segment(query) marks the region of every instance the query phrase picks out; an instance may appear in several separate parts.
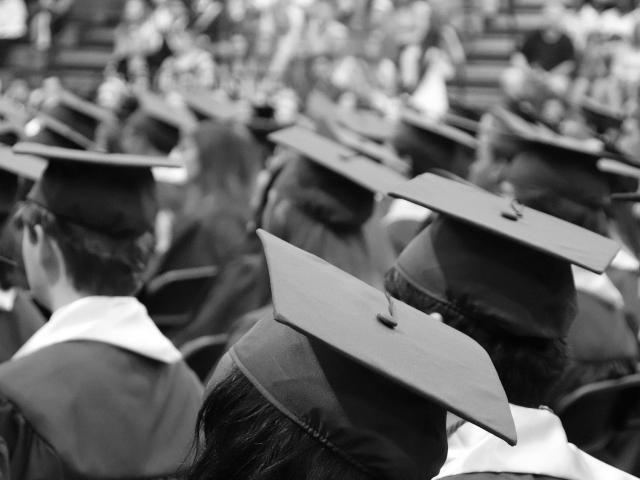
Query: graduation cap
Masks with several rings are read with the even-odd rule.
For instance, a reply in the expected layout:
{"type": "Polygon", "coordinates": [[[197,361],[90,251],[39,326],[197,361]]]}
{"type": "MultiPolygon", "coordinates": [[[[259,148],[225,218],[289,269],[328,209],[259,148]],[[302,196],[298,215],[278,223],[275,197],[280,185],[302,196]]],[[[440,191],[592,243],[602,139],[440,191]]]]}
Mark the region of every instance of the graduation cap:
{"type": "Polygon", "coordinates": [[[446,411],[450,411],[513,444],[517,438],[504,391],[488,355],[475,341],[432,318],[390,297],[313,255],[259,230],[266,254],[274,303],[274,317],[262,320],[232,348],[213,377],[214,383],[225,377],[233,363],[272,405],[334,453],[375,479],[415,480],[435,476],[446,458],[446,411]]]}
{"type": "Polygon", "coordinates": [[[197,119],[187,109],[172,105],[159,96],[147,91],[141,91],[136,93],[139,104],[139,108],[127,119],[127,125],[142,135],[159,151],[167,154],[177,146],[183,133],[192,132],[197,126],[197,119]]]}
{"type": "Polygon", "coordinates": [[[425,174],[408,182],[392,192],[391,196],[404,199],[441,213],[437,219],[414,239],[399,257],[395,268],[409,283],[426,295],[462,310],[470,319],[479,313],[490,318],[500,327],[515,335],[549,338],[565,336],[575,315],[575,290],[571,269],[571,263],[600,274],[609,264],[620,247],[613,241],[560,219],[524,206],[512,199],[503,198],[473,187],[430,174],[425,174]]]}
{"type": "Polygon", "coordinates": [[[214,95],[212,91],[194,90],[180,92],[182,98],[191,111],[197,116],[199,120],[212,119],[232,120],[238,118],[241,110],[239,104],[225,97],[214,95]]]}
{"type": "Polygon", "coordinates": [[[29,180],[36,181],[40,179],[47,166],[47,161],[39,156],[14,153],[13,148],[0,146],[0,170],[4,171],[29,180]]]}
{"type": "Polygon", "coordinates": [[[640,182],[640,168],[611,159],[600,159],[597,163],[598,170],[609,176],[620,179],[628,179],[630,188],[625,191],[621,191],[613,192],[610,197],[612,201],[617,201],[636,202],[640,201],[640,194],[637,190],[640,182]]]}
{"type": "Polygon", "coordinates": [[[32,143],[18,143],[13,148],[17,160],[23,155],[35,156],[47,160],[48,165],[26,199],[46,209],[61,219],[111,237],[120,238],[131,238],[153,230],[157,205],[154,180],[151,171],[152,167],[180,166],[175,162],[165,157],[140,156],[100,153],[53,147],[32,143]]]}
{"type": "Polygon", "coordinates": [[[446,112],[443,118],[446,124],[461,130],[474,137],[476,136],[479,130],[479,121],[468,118],[451,112],[446,112]]]}
{"type": "Polygon", "coordinates": [[[339,144],[317,133],[295,126],[274,133],[269,136],[270,140],[278,144],[294,150],[310,160],[332,171],[358,185],[372,192],[386,194],[405,179],[402,175],[389,168],[379,164],[356,151],[339,144]]]}
{"type": "Polygon", "coordinates": [[[603,144],[595,139],[582,140],[536,131],[520,136],[520,151],[511,161],[505,178],[513,187],[515,197],[521,202],[551,214],[606,235],[607,228],[604,210],[610,203],[612,192],[635,190],[637,186],[637,180],[628,177],[603,173],[596,165],[601,158],[611,158],[629,165],[637,164],[634,160],[621,154],[605,150],[603,144]]]}
{"type": "Polygon", "coordinates": [[[401,116],[401,120],[396,127],[391,143],[399,154],[410,158],[412,163],[413,176],[435,169],[448,170],[461,177],[467,177],[470,166],[474,159],[477,142],[474,137],[459,129],[442,122],[437,122],[411,110],[405,110],[401,116]]]}
{"type": "Polygon", "coordinates": [[[94,149],[96,145],[94,140],[97,128],[101,123],[112,121],[113,117],[110,112],[65,90],[62,90],[45,100],[40,112],[36,116],[25,128],[26,137],[29,142],[68,148],[87,149],[94,149]]]}
{"type": "Polygon", "coordinates": [[[377,142],[382,143],[390,139],[393,133],[394,124],[376,112],[365,110],[356,110],[338,109],[335,114],[336,121],[348,129],[366,138],[377,142]]]}
{"type": "Polygon", "coordinates": [[[10,146],[14,144],[19,140],[22,133],[22,128],[12,122],[2,121],[0,124],[0,144],[10,146]]]}
{"type": "Polygon", "coordinates": [[[431,119],[417,112],[406,109],[402,112],[401,121],[420,129],[434,137],[445,139],[455,144],[462,145],[474,151],[477,146],[477,142],[475,138],[467,133],[455,127],[431,119]]]}
{"type": "Polygon", "coordinates": [[[619,130],[625,120],[625,116],[617,110],[601,103],[596,100],[587,97],[581,100],[579,104],[586,121],[594,127],[599,133],[603,133],[610,129],[614,129],[619,130]]]}

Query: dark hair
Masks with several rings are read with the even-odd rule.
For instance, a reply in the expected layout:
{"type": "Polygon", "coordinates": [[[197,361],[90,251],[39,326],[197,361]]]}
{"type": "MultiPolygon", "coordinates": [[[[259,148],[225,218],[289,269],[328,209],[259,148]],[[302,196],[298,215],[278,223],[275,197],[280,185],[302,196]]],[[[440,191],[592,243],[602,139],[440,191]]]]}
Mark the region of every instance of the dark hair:
{"type": "Polygon", "coordinates": [[[447,303],[433,298],[423,293],[411,285],[396,269],[392,268],[385,276],[385,289],[394,297],[425,313],[441,313],[444,323],[469,336],[479,343],[488,353],[497,371],[510,403],[521,406],[535,408],[545,403],[549,391],[559,379],[564,371],[567,361],[567,347],[565,339],[548,339],[516,336],[494,326],[496,322],[477,308],[470,305],[467,299],[449,297],[447,303]]]}
{"type": "Polygon", "coordinates": [[[47,236],[55,240],[61,251],[67,271],[73,286],[79,291],[95,295],[116,296],[127,296],[135,294],[142,284],[144,271],[153,252],[155,241],[154,232],[147,232],[135,238],[115,238],[86,228],[58,217],[43,207],[29,201],[22,204],[15,217],[20,228],[26,229],[25,233],[33,240],[35,236],[34,226],[40,225],[47,236]]]}
{"type": "Polygon", "coordinates": [[[201,123],[193,135],[194,140],[198,148],[198,160],[201,171],[195,181],[205,193],[214,192],[231,205],[239,206],[248,210],[250,194],[255,185],[256,177],[261,167],[261,153],[255,141],[244,126],[225,121],[208,121],[201,123]]]}
{"type": "Polygon", "coordinates": [[[186,480],[279,480],[286,479],[307,480],[327,480],[337,478],[345,480],[366,480],[371,478],[326,448],[268,402],[238,370],[234,370],[209,393],[199,413],[196,431],[196,461],[186,476],[186,480]]]}

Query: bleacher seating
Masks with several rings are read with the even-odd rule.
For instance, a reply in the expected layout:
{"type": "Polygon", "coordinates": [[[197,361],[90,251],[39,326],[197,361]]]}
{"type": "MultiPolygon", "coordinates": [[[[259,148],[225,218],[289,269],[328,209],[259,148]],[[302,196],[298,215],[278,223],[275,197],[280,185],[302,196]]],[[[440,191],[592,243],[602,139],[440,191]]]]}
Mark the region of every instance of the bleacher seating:
{"type": "Polygon", "coordinates": [[[487,29],[482,33],[462,37],[467,55],[467,65],[461,67],[454,78],[449,82],[450,93],[480,108],[487,107],[495,102],[499,97],[498,81],[500,73],[508,65],[510,56],[514,48],[524,34],[540,26],[542,18],[541,11],[543,0],[515,0],[515,15],[513,17],[503,1],[501,11],[487,24],[487,29]]]}
{"type": "Polygon", "coordinates": [[[105,66],[109,59],[113,48],[114,30],[120,18],[125,0],[75,0],[65,28],[56,39],[54,46],[47,52],[36,51],[28,41],[19,44],[14,47],[9,57],[3,73],[10,76],[24,78],[34,86],[39,84],[45,76],[58,76],[68,88],[85,95],[95,90],[101,79],[105,66]]]}

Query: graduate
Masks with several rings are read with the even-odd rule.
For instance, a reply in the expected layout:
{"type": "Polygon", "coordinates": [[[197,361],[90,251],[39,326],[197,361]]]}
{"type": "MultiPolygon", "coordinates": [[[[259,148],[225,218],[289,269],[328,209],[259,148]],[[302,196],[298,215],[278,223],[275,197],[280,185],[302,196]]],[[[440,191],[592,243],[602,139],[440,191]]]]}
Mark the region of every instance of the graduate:
{"type": "Polygon", "coordinates": [[[48,166],[28,195],[17,217],[23,232],[22,253],[32,295],[54,314],[9,361],[0,366],[0,435],[5,443],[2,478],[40,479],[73,478],[167,478],[176,475],[186,459],[202,391],[198,381],[169,340],[159,332],[141,304],[133,296],[139,288],[154,243],[153,223],[157,208],[151,166],[175,164],[165,158],[102,154],[29,143],[14,145],[14,152],[46,158],[48,166]]]}
{"type": "Polygon", "coordinates": [[[489,354],[497,370],[509,400],[518,436],[518,446],[511,448],[464,420],[450,423],[448,458],[436,479],[560,479],[564,480],[629,479],[633,477],[593,458],[569,444],[559,418],[543,406],[547,393],[564,371],[567,355],[566,338],[576,312],[576,295],[571,265],[577,265],[595,272],[603,272],[618,250],[616,243],[602,236],[477,188],[430,174],[426,174],[410,181],[391,194],[439,212],[439,216],[409,244],[387,276],[385,287],[392,296],[426,313],[441,315],[444,322],[478,341],[489,354]]]}
{"type": "Polygon", "coordinates": [[[181,108],[172,105],[159,95],[149,92],[139,92],[137,95],[138,107],[127,119],[122,131],[121,149],[123,153],[138,155],[167,156],[179,143],[183,134],[194,130],[197,124],[197,119],[185,108],[181,108]]]}
{"type": "MultiPolygon", "coordinates": [[[[524,204],[602,235],[609,236],[611,231],[608,215],[612,204],[611,198],[619,176],[609,176],[598,170],[597,161],[607,154],[600,148],[591,148],[578,141],[562,137],[540,136],[529,140],[521,137],[521,152],[514,157],[505,177],[506,185],[515,199],[524,204]]],[[[599,381],[617,378],[636,373],[640,354],[637,337],[637,326],[629,320],[637,317],[638,312],[632,312],[625,304],[625,298],[607,273],[597,274],[575,265],[573,274],[578,300],[578,313],[566,339],[570,350],[569,363],[561,380],[556,386],[547,401],[553,406],[565,395],[584,385],[599,381]]],[[[613,259],[611,268],[635,273],[640,267],[637,260],[629,253],[623,250],[613,259]]],[[[632,295],[638,296],[637,289],[632,295]]]]}
{"type": "Polygon", "coordinates": [[[213,265],[221,268],[244,251],[242,238],[245,234],[247,223],[250,219],[250,200],[261,165],[260,153],[246,129],[242,125],[226,121],[206,121],[199,124],[195,132],[186,136],[176,151],[176,157],[185,165],[187,177],[184,187],[185,197],[182,209],[176,213],[170,246],[157,261],[153,274],[157,275],[173,270],[213,265]]]}
{"type": "MultiPolygon", "coordinates": [[[[405,109],[397,126],[391,143],[400,156],[410,159],[411,178],[426,172],[436,172],[441,175],[459,177],[466,180],[477,149],[477,141],[473,136],[455,127],[432,120],[416,112],[405,109]]],[[[397,254],[401,252],[421,229],[428,218],[428,211],[404,200],[394,200],[383,222],[397,254]]]]}
{"type": "MultiPolygon", "coordinates": [[[[265,178],[256,205],[256,225],[302,249],[317,255],[369,284],[381,286],[383,273],[376,268],[376,261],[368,247],[364,234],[364,226],[373,213],[376,196],[405,181],[403,176],[315,132],[296,126],[276,132],[269,138],[281,148],[274,161],[269,179],[265,178]]],[[[247,273],[236,285],[220,280],[216,291],[212,292],[190,329],[204,334],[221,333],[232,328],[232,338],[237,338],[255,323],[257,316],[253,310],[270,303],[268,279],[262,253],[248,253],[240,263],[247,273]],[[247,317],[234,321],[248,313],[247,317]],[[243,309],[252,304],[253,308],[243,309]],[[251,268],[243,262],[249,262],[251,268]]]]}
{"type": "Polygon", "coordinates": [[[315,256],[262,231],[275,307],[222,358],[209,385],[209,392],[199,416],[197,461],[187,479],[219,479],[237,480],[255,478],[311,480],[330,479],[353,480],[415,480],[434,477],[447,455],[446,410],[452,411],[495,436],[495,441],[507,446],[516,440],[504,393],[485,351],[469,338],[355,278],[315,256]]]}

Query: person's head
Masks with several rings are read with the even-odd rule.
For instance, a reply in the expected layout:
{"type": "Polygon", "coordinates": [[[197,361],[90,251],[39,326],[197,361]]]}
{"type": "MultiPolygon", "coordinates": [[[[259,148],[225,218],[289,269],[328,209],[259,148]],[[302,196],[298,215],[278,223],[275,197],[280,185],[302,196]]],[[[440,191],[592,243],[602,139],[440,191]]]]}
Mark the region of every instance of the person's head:
{"type": "Polygon", "coordinates": [[[609,181],[603,173],[598,170],[594,160],[581,158],[569,159],[569,153],[546,151],[524,150],[513,158],[506,173],[505,179],[514,197],[523,204],[559,218],[602,235],[608,236],[608,221],[606,211],[611,193],[609,181]]]}
{"type": "Polygon", "coordinates": [[[327,263],[268,234],[260,232],[269,268],[275,311],[259,321],[252,330],[233,345],[214,370],[208,394],[200,413],[196,435],[198,449],[190,479],[281,479],[320,480],[335,478],[350,480],[414,480],[436,476],[446,457],[446,409],[512,443],[515,435],[503,392],[486,353],[473,340],[394,300],[392,318],[387,315],[390,300],[384,294],[327,263]],[[457,352],[456,358],[450,357],[450,348],[457,352]],[[394,330],[394,321],[403,327],[394,330]]]}
{"type": "Polygon", "coordinates": [[[563,31],[566,12],[566,8],[563,0],[546,0],[544,4],[542,12],[543,12],[544,26],[547,31],[555,33],[559,33],[563,31]]]}
{"type": "Polygon", "coordinates": [[[317,255],[353,275],[369,283],[379,283],[378,275],[374,271],[373,262],[363,236],[363,226],[373,213],[374,197],[371,192],[295,153],[288,151],[279,154],[286,156],[286,163],[269,189],[264,195],[264,203],[260,221],[262,228],[296,246],[317,255]]]}
{"type": "Polygon", "coordinates": [[[185,108],[175,106],[169,103],[163,98],[149,92],[138,93],[138,108],[126,118],[122,131],[122,139],[120,143],[124,153],[136,155],[152,155],[159,156],[168,155],[179,143],[183,134],[191,131],[195,128],[196,120],[185,108]]]}
{"type": "Polygon", "coordinates": [[[17,153],[26,153],[46,158],[49,162],[41,177],[34,185],[17,214],[18,225],[23,229],[22,251],[28,281],[35,298],[53,311],[61,305],[62,297],[94,295],[117,296],[130,296],[136,293],[142,282],[144,272],[155,246],[154,225],[157,208],[155,183],[149,167],[160,163],[158,159],[116,156],[47,147],[30,144],[16,145],[17,153]]]}
{"type": "Polygon", "coordinates": [[[214,480],[222,478],[229,480],[245,480],[260,472],[262,478],[276,480],[288,478],[300,480],[324,480],[332,478],[347,480],[373,480],[369,476],[326,448],[321,447],[318,441],[309,435],[296,423],[270,404],[238,369],[234,370],[218,384],[207,396],[200,410],[198,421],[198,429],[201,442],[198,461],[189,473],[187,480],[214,480]]]}
{"type": "Polygon", "coordinates": [[[167,155],[177,146],[180,139],[180,131],[150,117],[143,110],[138,109],[128,118],[121,132],[122,135],[120,145],[124,153],[136,155],[167,155]]]}
{"type": "Polygon", "coordinates": [[[191,134],[185,136],[180,147],[180,153],[185,165],[189,181],[199,187],[203,194],[212,193],[226,199],[231,202],[235,201],[247,205],[258,172],[262,164],[261,152],[247,129],[240,124],[224,121],[205,121],[191,134]]]}
{"type": "Polygon", "coordinates": [[[473,299],[457,298],[452,295],[443,302],[418,289],[394,267],[387,272],[384,282],[385,290],[394,297],[425,313],[442,315],[444,323],[469,336],[479,343],[488,353],[497,371],[510,403],[521,406],[536,408],[544,404],[552,387],[560,378],[566,366],[568,352],[565,339],[544,339],[514,335],[494,326],[498,322],[495,317],[469,304],[473,299]]]}
{"type": "Polygon", "coordinates": [[[396,127],[391,142],[398,155],[409,159],[411,164],[411,176],[416,176],[435,169],[444,170],[466,179],[475,154],[475,140],[469,135],[454,127],[443,125],[433,125],[417,126],[406,120],[399,123],[396,127]]]}
{"type": "Polygon", "coordinates": [[[35,298],[45,306],[53,308],[55,304],[52,289],[58,287],[71,288],[80,295],[131,296],[137,292],[141,284],[146,266],[154,250],[155,242],[153,232],[149,231],[137,237],[120,239],[99,233],[60,218],[37,204],[27,201],[18,212],[18,224],[23,231],[22,254],[29,286],[35,298]]]}
{"type": "Polygon", "coordinates": [[[123,14],[123,21],[129,23],[137,23],[142,21],[146,18],[149,13],[150,6],[147,0],[127,0],[124,7],[123,14]]]}
{"type": "Polygon", "coordinates": [[[400,196],[441,212],[403,251],[385,280],[385,288],[393,296],[427,314],[440,313],[445,323],[469,335],[486,349],[495,365],[511,403],[535,408],[544,402],[547,394],[564,370],[567,356],[565,338],[576,313],[576,295],[571,264],[581,262],[590,255],[598,256],[602,244],[605,255],[597,261],[599,271],[603,270],[617,248],[615,243],[562,221],[529,209],[519,210],[507,201],[476,188],[432,176],[423,176],[398,191],[400,196]]]}

